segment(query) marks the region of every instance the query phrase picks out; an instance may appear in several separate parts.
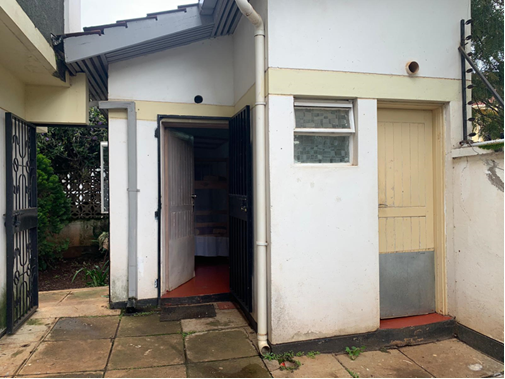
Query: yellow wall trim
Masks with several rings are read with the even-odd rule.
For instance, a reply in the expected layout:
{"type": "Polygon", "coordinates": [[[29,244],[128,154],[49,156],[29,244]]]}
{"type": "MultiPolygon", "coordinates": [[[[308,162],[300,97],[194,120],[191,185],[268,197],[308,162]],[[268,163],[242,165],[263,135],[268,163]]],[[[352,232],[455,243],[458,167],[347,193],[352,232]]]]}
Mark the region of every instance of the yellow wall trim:
{"type": "MultiPolygon", "coordinates": [[[[179,103],[161,102],[130,100],[121,99],[116,101],[135,101],[137,112],[137,120],[157,121],[157,115],[199,116],[200,117],[232,117],[235,113],[235,108],[231,106],[200,104],[179,103]]],[[[109,111],[109,117],[112,118],[126,119],[126,112],[118,111],[109,111]]],[[[115,101],[117,100],[111,99],[109,101],[115,101]]]]}
{"type": "Polygon", "coordinates": [[[86,125],[89,121],[89,101],[88,82],[85,74],[78,74],[70,79],[70,88],[29,85],[26,86],[26,120],[32,122],[40,123],[81,124],[86,125]]]}
{"type": "Polygon", "coordinates": [[[411,77],[395,75],[371,74],[333,71],[269,68],[267,74],[268,94],[273,95],[292,95],[297,96],[339,98],[337,97],[358,98],[368,98],[389,100],[446,102],[460,99],[460,80],[452,79],[443,79],[419,77],[411,77]]]}
{"type": "Polygon", "coordinates": [[[0,108],[7,112],[12,112],[22,118],[25,118],[25,85],[15,76],[1,65],[0,66],[0,108]]]}
{"type": "Polygon", "coordinates": [[[235,113],[237,113],[246,106],[249,105],[252,109],[255,105],[255,85],[252,85],[246,92],[237,102],[234,107],[235,113]]]}
{"type": "Polygon", "coordinates": [[[54,51],[30,19],[15,0],[2,0],[0,4],[0,21],[2,21],[21,42],[37,59],[47,70],[51,73],[57,70],[56,61],[54,51]]]}

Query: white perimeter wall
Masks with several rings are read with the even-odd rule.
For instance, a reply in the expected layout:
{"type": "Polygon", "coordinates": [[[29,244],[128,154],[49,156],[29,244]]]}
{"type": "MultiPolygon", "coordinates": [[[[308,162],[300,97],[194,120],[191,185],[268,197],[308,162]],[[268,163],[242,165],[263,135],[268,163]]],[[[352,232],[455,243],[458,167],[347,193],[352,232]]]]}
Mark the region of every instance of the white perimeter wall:
{"type": "Polygon", "coordinates": [[[233,41],[231,36],[227,36],[203,41],[137,58],[111,64],[109,68],[109,99],[115,100],[120,99],[183,103],[194,104],[194,97],[200,94],[203,98],[203,104],[224,105],[234,105],[233,82],[233,56],[232,51],[233,41]]]}
{"type": "Polygon", "coordinates": [[[504,326],[504,223],[503,173],[504,163],[503,153],[487,154],[453,159],[454,229],[454,249],[448,256],[449,309],[451,314],[456,316],[457,321],[488,336],[503,342],[504,326]]]}
{"type": "Polygon", "coordinates": [[[369,0],[321,0],[313,4],[304,0],[275,0],[268,3],[269,31],[269,67],[275,67],[359,72],[402,75],[406,73],[405,68],[406,61],[415,60],[420,64],[419,76],[446,78],[459,78],[459,72],[453,68],[459,66],[459,56],[456,45],[447,42],[459,41],[459,20],[468,18],[470,11],[470,0],[428,0],[418,1],[392,0],[373,1],[369,0]]]}
{"type": "Polygon", "coordinates": [[[270,243],[269,248],[271,285],[270,290],[270,342],[277,343],[318,338],[375,330],[379,325],[379,292],[377,146],[377,104],[375,100],[357,99],[356,104],[356,117],[358,161],[357,166],[321,165],[302,165],[294,163],[293,143],[295,123],[292,96],[268,96],[269,115],[270,205],[270,243]]]}
{"type": "MultiPolygon", "coordinates": [[[[137,248],[138,260],[138,299],[149,299],[157,297],[157,291],[153,282],[157,279],[158,224],[155,218],[155,212],[158,207],[158,174],[157,141],[154,135],[157,124],[153,121],[146,121],[138,120],[137,125],[138,141],[137,145],[138,163],[138,243],[137,248]]],[[[126,120],[110,118],[109,123],[109,153],[110,201],[111,283],[111,302],[127,301],[128,233],[127,158],[127,127],[126,120]]]]}
{"type": "MultiPolygon", "coordinates": [[[[2,220],[0,227],[0,332],[5,329],[6,325],[6,268],[6,233],[3,221],[2,220]]],[[[5,150],[5,112],[0,108],[0,216],[6,213],[6,187],[5,179],[6,175],[5,150]]]]}

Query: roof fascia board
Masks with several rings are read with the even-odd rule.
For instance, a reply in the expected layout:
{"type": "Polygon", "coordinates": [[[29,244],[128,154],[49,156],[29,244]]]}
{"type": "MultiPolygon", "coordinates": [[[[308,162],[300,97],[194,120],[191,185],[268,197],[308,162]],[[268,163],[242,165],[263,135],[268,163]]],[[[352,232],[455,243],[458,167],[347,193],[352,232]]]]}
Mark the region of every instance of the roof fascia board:
{"type": "Polygon", "coordinates": [[[67,38],[64,39],[65,48],[66,62],[69,63],[78,61],[95,56],[105,54],[165,36],[186,30],[212,24],[214,22],[213,17],[200,15],[198,7],[190,7],[180,12],[164,14],[159,14],[157,20],[152,18],[128,22],[126,28],[105,28],[102,35],[84,35],[67,38]]]}
{"type": "Polygon", "coordinates": [[[14,0],[2,0],[0,4],[0,19],[22,43],[37,59],[48,71],[51,75],[57,68],[55,54],[53,49],[23,10],[19,4],[14,0]]]}
{"type": "Polygon", "coordinates": [[[202,15],[211,15],[213,14],[217,4],[218,0],[201,0],[199,1],[200,11],[202,15]]]}

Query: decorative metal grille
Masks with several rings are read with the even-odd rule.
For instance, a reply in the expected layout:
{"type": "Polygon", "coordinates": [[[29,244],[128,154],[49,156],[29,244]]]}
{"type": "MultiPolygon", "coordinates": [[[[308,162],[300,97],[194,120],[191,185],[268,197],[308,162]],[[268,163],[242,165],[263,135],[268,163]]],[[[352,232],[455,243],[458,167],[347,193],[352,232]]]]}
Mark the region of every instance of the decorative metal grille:
{"type": "Polygon", "coordinates": [[[101,171],[98,167],[97,169],[88,169],[80,171],[61,173],[59,175],[64,191],[71,202],[71,217],[74,219],[87,219],[102,218],[101,205],[101,171]]]}
{"type": "Polygon", "coordinates": [[[253,311],[252,296],[253,250],[253,217],[252,166],[252,153],[250,107],[247,106],[229,121],[229,160],[230,164],[229,171],[229,251],[230,273],[230,288],[232,293],[244,309],[249,312],[253,311]]]}
{"type": "Polygon", "coordinates": [[[7,267],[7,333],[13,333],[35,311],[38,305],[38,272],[37,239],[37,182],[36,151],[36,127],[10,113],[6,113],[5,141],[6,145],[6,208],[5,223],[6,227],[7,267]]]}

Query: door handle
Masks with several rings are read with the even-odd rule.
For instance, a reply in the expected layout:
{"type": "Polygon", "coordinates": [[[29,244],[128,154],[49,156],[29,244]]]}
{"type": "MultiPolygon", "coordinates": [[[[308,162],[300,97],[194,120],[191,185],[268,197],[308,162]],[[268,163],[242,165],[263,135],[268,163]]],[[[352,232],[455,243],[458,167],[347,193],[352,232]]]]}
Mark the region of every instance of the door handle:
{"type": "Polygon", "coordinates": [[[13,217],[13,224],[14,228],[20,227],[21,223],[19,219],[19,215],[18,214],[14,214],[13,217]]]}
{"type": "Polygon", "coordinates": [[[243,199],[242,198],[241,204],[242,202],[240,209],[242,211],[247,212],[247,200],[243,199]]]}

